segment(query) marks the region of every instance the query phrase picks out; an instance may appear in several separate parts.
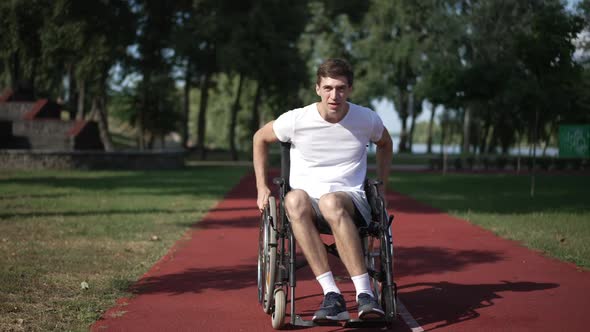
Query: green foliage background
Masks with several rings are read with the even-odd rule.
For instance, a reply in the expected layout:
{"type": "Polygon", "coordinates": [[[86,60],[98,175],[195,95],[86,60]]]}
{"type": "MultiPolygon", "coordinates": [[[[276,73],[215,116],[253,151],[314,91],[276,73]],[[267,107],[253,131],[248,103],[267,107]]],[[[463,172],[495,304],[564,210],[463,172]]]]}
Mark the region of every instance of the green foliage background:
{"type": "Polygon", "coordinates": [[[283,112],[315,101],[315,69],[327,57],[347,58],[355,69],[353,102],[368,105],[381,98],[392,102],[401,123],[399,151],[409,151],[413,141],[457,143],[468,153],[506,153],[509,148],[520,142],[545,144],[555,137],[560,124],[590,124],[590,95],[589,42],[580,37],[588,34],[590,1],[582,0],[573,5],[559,0],[502,2],[447,0],[396,1],[310,0],[300,1],[252,0],[236,2],[229,0],[185,0],[166,3],[154,0],[111,0],[85,3],[67,0],[13,0],[0,3],[0,22],[5,28],[0,36],[0,85],[41,97],[61,100],[74,117],[100,120],[103,128],[108,128],[108,118],[128,124],[127,132],[103,129],[109,134],[133,136],[136,149],[156,148],[156,142],[173,133],[179,134],[181,148],[204,151],[208,149],[229,149],[236,158],[236,150],[248,152],[250,136],[261,124],[283,112]],[[424,139],[423,126],[415,124],[425,100],[441,110],[431,120],[436,122],[424,139]]]}

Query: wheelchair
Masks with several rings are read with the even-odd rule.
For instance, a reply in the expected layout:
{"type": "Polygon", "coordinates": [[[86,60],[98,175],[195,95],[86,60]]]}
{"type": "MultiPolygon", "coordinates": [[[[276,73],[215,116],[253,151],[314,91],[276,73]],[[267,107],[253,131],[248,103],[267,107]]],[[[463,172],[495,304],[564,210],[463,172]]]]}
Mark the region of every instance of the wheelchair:
{"type": "MultiPolygon", "coordinates": [[[[279,187],[279,200],[271,196],[266,207],[261,216],[259,231],[258,262],[257,274],[258,300],[266,314],[271,315],[273,329],[284,329],[288,297],[290,301],[290,325],[295,326],[309,327],[317,325],[313,321],[302,319],[296,312],[295,294],[296,288],[296,271],[307,265],[307,261],[297,262],[296,257],[296,244],[284,206],[284,198],[289,191],[290,143],[281,143],[281,176],[273,179],[273,183],[279,187]]],[[[394,281],[393,264],[393,242],[391,226],[394,217],[387,214],[383,198],[379,193],[378,187],[381,183],[376,180],[365,180],[365,189],[371,208],[372,220],[367,227],[358,227],[365,261],[370,278],[373,291],[385,312],[384,320],[364,320],[352,319],[344,323],[344,327],[385,326],[392,327],[397,320],[397,287],[394,281]]],[[[328,253],[338,256],[336,244],[325,245],[328,253]]],[[[339,321],[333,325],[341,325],[339,321]]]]}

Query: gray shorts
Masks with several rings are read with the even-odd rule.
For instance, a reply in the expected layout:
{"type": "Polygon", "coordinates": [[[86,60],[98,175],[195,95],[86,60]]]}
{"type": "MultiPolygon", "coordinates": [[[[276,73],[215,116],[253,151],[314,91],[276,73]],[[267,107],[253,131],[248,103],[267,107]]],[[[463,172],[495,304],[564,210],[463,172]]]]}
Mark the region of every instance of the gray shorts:
{"type": "MultiPolygon", "coordinates": [[[[351,198],[355,207],[355,212],[354,221],[357,227],[363,227],[369,224],[371,220],[371,212],[369,203],[364,192],[356,192],[346,191],[345,193],[349,195],[351,198]]],[[[322,215],[319,208],[319,199],[311,198],[311,203],[316,215],[316,221],[318,228],[321,232],[329,232],[330,228],[327,222],[322,215]]]]}

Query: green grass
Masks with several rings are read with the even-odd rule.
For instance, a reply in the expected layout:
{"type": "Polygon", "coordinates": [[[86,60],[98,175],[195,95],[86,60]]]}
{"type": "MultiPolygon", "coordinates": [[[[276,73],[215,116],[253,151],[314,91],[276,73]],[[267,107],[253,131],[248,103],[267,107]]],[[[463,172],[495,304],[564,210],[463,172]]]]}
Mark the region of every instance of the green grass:
{"type": "MultiPolygon", "coordinates": [[[[392,159],[392,166],[403,165],[423,165],[425,166],[429,165],[430,159],[439,157],[441,155],[435,154],[421,154],[399,153],[395,153],[392,159]]],[[[376,164],[376,158],[375,154],[368,154],[368,164],[376,164]]]]}
{"type": "Polygon", "coordinates": [[[518,241],[529,247],[561,260],[572,262],[586,269],[590,269],[590,175],[537,175],[535,196],[530,198],[530,175],[451,174],[399,173],[391,177],[390,188],[413,197],[423,202],[488,229],[500,236],[518,241]]]}
{"type": "Polygon", "coordinates": [[[246,168],[228,167],[201,167],[174,171],[63,172],[57,171],[29,172],[5,172],[0,175],[0,331],[83,331],[120,297],[129,295],[126,288],[144,273],[196,222],[232,187],[245,172],[246,168]],[[88,282],[89,289],[81,289],[81,282],[88,282]]]}
{"type": "Polygon", "coordinates": [[[120,134],[122,133],[111,132],[111,137],[114,147],[119,150],[134,149],[138,148],[137,147],[137,142],[131,137],[126,135],[120,134]]]}

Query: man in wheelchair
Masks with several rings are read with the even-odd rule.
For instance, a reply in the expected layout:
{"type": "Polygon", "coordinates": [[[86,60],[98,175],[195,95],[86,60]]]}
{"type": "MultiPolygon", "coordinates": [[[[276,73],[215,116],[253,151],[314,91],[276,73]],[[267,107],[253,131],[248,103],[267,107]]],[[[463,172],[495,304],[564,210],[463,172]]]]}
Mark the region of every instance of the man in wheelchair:
{"type": "Polygon", "coordinates": [[[340,59],[327,59],[317,70],[316,92],[321,100],[305,107],[288,111],[259,129],[254,136],[253,147],[253,158],[256,177],[258,209],[264,211],[271,193],[266,179],[268,145],[278,141],[291,143],[289,180],[291,189],[284,199],[286,211],[294,235],[324,293],[323,303],[313,316],[313,322],[345,320],[350,319],[344,299],[336,284],[329,265],[326,249],[320,237],[320,231],[325,228],[332,233],[340,256],[355,285],[359,319],[383,318],[384,311],[373,293],[362,251],[358,228],[358,223],[368,223],[371,219],[371,210],[363,187],[367,168],[367,147],[370,141],[377,145],[377,177],[384,183],[380,188],[384,193],[387,182],[392,154],[392,144],[390,136],[378,115],[370,109],[348,102],[353,86],[353,73],[349,63],[340,59]]]}

